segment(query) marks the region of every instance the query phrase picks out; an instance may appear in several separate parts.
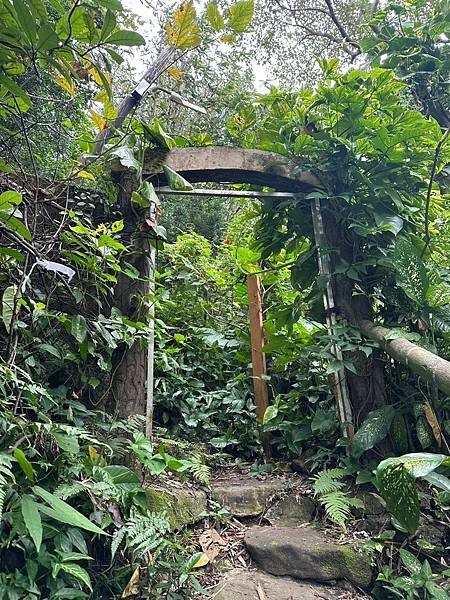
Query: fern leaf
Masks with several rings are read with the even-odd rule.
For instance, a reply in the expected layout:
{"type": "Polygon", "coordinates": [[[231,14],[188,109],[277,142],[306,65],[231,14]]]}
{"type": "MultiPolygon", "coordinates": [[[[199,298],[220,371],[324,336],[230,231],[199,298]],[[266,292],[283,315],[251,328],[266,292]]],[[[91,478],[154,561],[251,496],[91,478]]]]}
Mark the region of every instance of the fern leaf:
{"type": "Polygon", "coordinates": [[[77,482],[74,482],[69,484],[62,484],[57,487],[54,493],[59,498],[63,500],[67,500],[85,491],[85,487],[81,483],[77,482]]]}
{"type": "Polygon", "coordinates": [[[193,454],[191,461],[192,464],[191,469],[191,473],[194,479],[201,484],[209,487],[210,479],[210,469],[209,465],[205,464],[203,456],[198,454],[193,454]]]}
{"type": "Polygon", "coordinates": [[[340,490],[346,485],[341,481],[347,474],[347,470],[340,468],[328,469],[330,470],[325,469],[313,477],[314,481],[313,488],[314,486],[314,494],[317,496],[340,490]]]}
{"type": "Polygon", "coordinates": [[[114,558],[114,557],[124,538],[127,530],[125,526],[124,526],[114,531],[112,538],[111,545],[111,563],[113,562],[114,558]]]}
{"type": "Polygon", "coordinates": [[[1,475],[0,476],[0,523],[2,518],[3,513],[3,509],[6,496],[7,482],[5,478],[1,475]]]}
{"type": "Polygon", "coordinates": [[[346,529],[346,522],[350,514],[350,502],[344,492],[340,491],[336,491],[324,495],[321,497],[321,501],[324,506],[327,516],[344,529],[346,529]]]}

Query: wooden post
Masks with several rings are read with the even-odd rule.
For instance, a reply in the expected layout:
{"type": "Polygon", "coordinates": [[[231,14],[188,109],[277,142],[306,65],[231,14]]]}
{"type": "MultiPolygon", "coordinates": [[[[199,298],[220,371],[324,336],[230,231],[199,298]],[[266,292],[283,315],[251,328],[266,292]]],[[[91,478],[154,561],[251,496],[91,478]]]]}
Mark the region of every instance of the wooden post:
{"type": "Polygon", "coordinates": [[[268,389],[267,382],[265,378],[266,372],[266,366],[265,355],[263,351],[264,341],[263,310],[262,302],[261,285],[259,277],[254,274],[248,274],[247,279],[249,306],[250,334],[252,359],[253,381],[256,409],[256,416],[257,422],[260,428],[260,437],[266,458],[270,457],[270,440],[268,434],[261,431],[264,414],[268,406],[268,389]]]}

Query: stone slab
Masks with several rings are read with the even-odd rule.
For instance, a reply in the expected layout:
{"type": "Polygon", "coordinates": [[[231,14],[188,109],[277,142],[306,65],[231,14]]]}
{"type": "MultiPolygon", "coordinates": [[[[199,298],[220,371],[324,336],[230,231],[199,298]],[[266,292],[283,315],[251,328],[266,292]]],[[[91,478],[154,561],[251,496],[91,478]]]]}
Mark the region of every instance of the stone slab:
{"type": "Polygon", "coordinates": [[[237,517],[244,517],[257,516],[264,512],[271,504],[276,496],[281,494],[288,487],[288,482],[283,478],[278,479],[274,478],[265,480],[260,480],[250,477],[241,477],[237,478],[232,478],[222,481],[220,480],[212,483],[211,493],[214,500],[220,503],[233,515],[237,517]]]}
{"type": "Polygon", "coordinates": [[[205,512],[207,508],[207,498],[206,493],[201,490],[186,487],[180,488],[170,488],[159,486],[151,486],[146,489],[147,502],[149,510],[157,512],[165,511],[170,525],[173,530],[178,530],[188,525],[195,523],[201,519],[201,514],[205,512]]]}
{"type": "Polygon", "coordinates": [[[312,498],[292,492],[275,503],[265,514],[265,518],[273,525],[278,525],[288,527],[294,527],[311,522],[317,507],[316,503],[312,498]]]}
{"type": "Polygon", "coordinates": [[[249,571],[237,569],[227,574],[226,580],[218,585],[213,596],[216,600],[265,600],[336,600],[343,595],[344,589],[335,586],[331,587],[323,585],[297,581],[291,578],[283,577],[276,577],[257,571],[249,571]]]}
{"type": "Polygon", "coordinates": [[[312,580],[323,582],[334,580],[347,580],[356,586],[364,589],[368,588],[371,582],[372,576],[369,556],[354,544],[339,544],[330,540],[321,532],[311,527],[294,528],[282,527],[254,527],[248,531],[245,537],[246,546],[252,558],[260,569],[277,576],[288,576],[304,580],[312,580]]]}

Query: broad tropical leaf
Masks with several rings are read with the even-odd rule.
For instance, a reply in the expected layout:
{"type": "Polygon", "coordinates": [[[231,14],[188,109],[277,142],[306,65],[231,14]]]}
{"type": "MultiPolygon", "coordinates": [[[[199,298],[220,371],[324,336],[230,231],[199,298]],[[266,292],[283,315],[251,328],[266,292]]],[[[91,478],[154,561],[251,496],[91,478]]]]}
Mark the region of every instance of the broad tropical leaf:
{"type": "Polygon", "coordinates": [[[18,290],[17,286],[14,284],[7,287],[4,291],[2,301],[2,316],[4,325],[7,332],[10,333],[15,311],[15,301],[18,290]]]}
{"type": "Polygon", "coordinates": [[[391,405],[387,405],[379,409],[370,412],[356,433],[353,439],[352,446],[354,453],[359,455],[372,448],[378,443],[384,439],[388,433],[393,419],[395,415],[395,408],[391,405]]]}
{"type": "Polygon", "coordinates": [[[47,503],[51,508],[49,509],[44,505],[39,505],[39,510],[45,514],[61,522],[69,524],[98,534],[107,535],[106,532],[93,523],[81,513],[59,498],[38,486],[33,487],[33,492],[47,503]]]}
{"type": "Polygon", "coordinates": [[[39,514],[38,506],[29,495],[23,495],[21,502],[21,509],[25,524],[30,535],[36,547],[37,552],[39,552],[42,540],[42,535],[43,531],[40,513],[39,514]]]}
{"type": "Polygon", "coordinates": [[[404,527],[408,533],[413,534],[417,529],[419,523],[420,509],[418,495],[415,483],[415,479],[402,463],[387,464],[383,469],[377,468],[377,476],[379,489],[386,502],[388,509],[402,527],[404,527]]]}
{"type": "Polygon", "coordinates": [[[33,468],[31,464],[26,457],[24,453],[20,448],[15,448],[13,454],[14,456],[29,481],[34,481],[34,473],[33,468]]]}
{"type": "Polygon", "coordinates": [[[170,188],[174,190],[188,191],[193,190],[193,186],[185,179],[173,170],[168,167],[164,165],[163,167],[164,173],[167,179],[170,188]]]}

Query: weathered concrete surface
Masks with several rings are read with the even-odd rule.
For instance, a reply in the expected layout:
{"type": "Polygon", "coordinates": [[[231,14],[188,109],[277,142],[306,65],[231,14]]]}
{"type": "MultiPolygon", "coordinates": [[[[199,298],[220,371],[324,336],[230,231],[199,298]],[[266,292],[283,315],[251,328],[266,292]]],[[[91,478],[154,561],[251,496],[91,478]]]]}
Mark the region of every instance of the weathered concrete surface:
{"type": "Polygon", "coordinates": [[[292,492],[273,505],[265,514],[265,518],[272,524],[287,527],[295,527],[305,523],[312,521],[317,505],[312,498],[306,496],[302,496],[294,492],[292,492]]]}
{"type": "Polygon", "coordinates": [[[344,589],[336,587],[328,587],[323,585],[296,581],[290,578],[277,578],[262,572],[236,569],[228,574],[226,580],[218,585],[214,596],[215,600],[259,600],[261,596],[261,589],[265,595],[261,597],[268,600],[333,600],[343,596],[344,589]]]}
{"type": "Polygon", "coordinates": [[[211,488],[212,497],[216,501],[222,504],[234,516],[241,517],[256,516],[260,514],[270,506],[276,496],[281,494],[286,488],[289,483],[283,479],[277,479],[259,480],[253,477],[240,477],[238,478],[232,478],[222,481],[213,482],[211,488]]]}
{"type": "MultiPolygon", "coordinates": [[[[309,171],[301,169],[301,164],[287,157],[274,153],[260,150],[226,147],[209,146],[197,148],[177,148],[172,150],[165,164],[187,179],[190,183],[205,182],[236,183],[250,183],[274,188],[280,191],[306,191],[316,187],[322,187],[319,179],[309,171]]],[[[154,162],[150,161],[144,165],[143,175],[154,175],[154,162]]],[[[152,178],[159,185],[166,185],[165,176],[161,173],[152,178]]],[[[116,160],[113,164],[113,170],[124,170],[122,166],[116,160]]]]}
{"type": "Polygon", "coordinates": [[[171,529],[178,530],[201,519],[200,515],[207,509],[207,498],[206,493],[201,490],[186,487],[170,489],[165,487],[155,486],[151,486],[146,489],[147,502],[149,510],[157,512],[165,510],[171,529]]]}
{"type": "Polygon", "coordinates": [[[369,556],[352,545],[342,545],[332,542],[322,533],[310,527],[297,528],[275,527],[255,527],[249,531],[245,537],[245,542],[249,552],[258,567],[274,575],[285,576],[322,582],[344,579],[361,588],[367,588],[370,584],[372,576],[369,556]]]}

